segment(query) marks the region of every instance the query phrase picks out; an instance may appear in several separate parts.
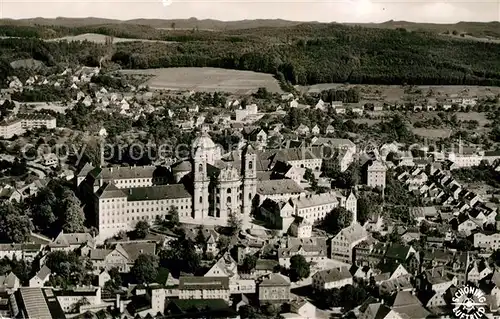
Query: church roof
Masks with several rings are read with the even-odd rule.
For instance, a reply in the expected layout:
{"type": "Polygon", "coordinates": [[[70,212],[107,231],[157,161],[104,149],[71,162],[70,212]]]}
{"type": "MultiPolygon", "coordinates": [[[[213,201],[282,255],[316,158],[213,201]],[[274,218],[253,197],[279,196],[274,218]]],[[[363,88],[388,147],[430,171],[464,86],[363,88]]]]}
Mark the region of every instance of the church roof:
{"type": "Polygon", "coordinates": [[[264,180],[259,183],[258,187],[257,192],[262,195],[284,194],[295,193],[303,193],[304,189],[297,184],[294,180],[288,179],[283,179],[281,180],[264,180]]]}
{"type": "Polygon", "coordinates": [[[203,135],[197,137],[193,140],[192,147],[193,150],[196,150],[200,148],[203,149],[211,149],[216,147],[215,143],[212,140],[208,134],[201,134],[203,135]]]}

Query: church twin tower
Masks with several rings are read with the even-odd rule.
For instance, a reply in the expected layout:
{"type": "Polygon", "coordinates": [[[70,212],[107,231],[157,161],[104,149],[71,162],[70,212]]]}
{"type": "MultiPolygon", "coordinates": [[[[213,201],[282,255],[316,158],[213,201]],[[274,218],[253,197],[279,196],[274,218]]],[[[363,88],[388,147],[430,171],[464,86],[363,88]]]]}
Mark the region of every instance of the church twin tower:
{"type": "Polygon", "coordinates": [[[257,180],[257,158],[255,152],[248,145],[242,152],[240,160],[236,159],[231,161],[222,160],[220,147],[215,145],[206,132],[193,141],[193,219],[198,220],[217,220],[216,224],[225,225],[232,219],[239,219],[245,225],[249,224],[253,200],[256,194],[257,180]]]}

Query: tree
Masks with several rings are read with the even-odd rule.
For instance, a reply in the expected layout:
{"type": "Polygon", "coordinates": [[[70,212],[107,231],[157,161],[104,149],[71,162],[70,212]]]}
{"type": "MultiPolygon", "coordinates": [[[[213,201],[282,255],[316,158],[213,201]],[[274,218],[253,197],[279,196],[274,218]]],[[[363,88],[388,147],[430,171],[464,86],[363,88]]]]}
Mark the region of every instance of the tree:
{"type": "Polygon", "coordinates": [[[310,273],[310,265],[306,260],[304,256],[300,255],[294,255],[290,260],[290,279],[293,281],[298,281],[304,278],[305,278],[309,277],[310,273]]]}
{"type": "Polygon", "coordinates": [[[349,211],[342,207],[335,207],[331,212],[327,213],[322,223],[323,228],[328,232],[335,235],[341,231],[344,228],[348,227],[353,221],[353,214],[349,211]]]}
{"type": "Polygon", "coordinates": [[[206,240],[204,232],[204,228],[203,225],[199,225],[198,228],[197,234],[195,240],[196,244],[200,247],[203,247],[203,249],[206,245],[206,240]]]}
{"type": "Polygon", "coordinates": [[[171,227],[177,228],[180,224],[179,214],[178,210],[176,206],[172,205],[170,208],[168,213],[170,217],[170,221],[171,227]]]}
{"type": "Polygon", "coordinates": [[[218,240],[217,244],[220,251],[224,251],[228,249],[231,243],[231,238],[227,236],[223,235],[220,235],[218,239],[218,240]]]}
{"type": "Polygon", "coordinates": [[[195,243],[184,235],[183,233],[179,238],[171,242],[168,248],[160,251],[160,260],[161,266],[169,269],[172,274],[177,275],[181,273],[179,272],[194,273],[200,269],[200,264],[201,260],[200,256],[196,251],[195,243]]]}
{"type": "Polygon", "coordinates": [[[22,211],[20,206],[7,202],[0,205],[0,235],[4,240],[8,240],[17,243],[21,243],[27,241],[33,229],[33,225],[29,217],[22,211]]]}
{"type": "Polygon", "coordinates": [[[238,233],[241,229],[242,225],[242,221],[237,214],[237,213],[231,211],[229,214],[228,225],[229,226],[231,230],[231,234],[234,235],[238,233]]]}
{"type": "Polygon", "coordinates": [[[140,254],[135,261],[131,271],[132,276],[136,280],[138,284],[146,284],[153,283],[158,275],[158,270],[159,264],[157,256],[148,254],[140,254]]]}
{"type": "Polygon", "coordinates": [[[143,220],[142,220],[138,222],[137,223],[134,231],[136,238],[142,239],[146,237],[149,231],[150,226],[148,222],[143,220]]]}
{"type": "Polygon", "coordinates": [[[76,197],[73,192],[69,191],[65,191],[63,195],[64,199],[62,203],[63,210],[63,214],[62,218],[63,222],[62,228],[64,232],[71,233],[81,232],[84,231],[84,214],[82,209],[80,201],[76,197]]]}
{"type": "Polygon", "coordinates": [[[255,269],[257,261],[257,257],[254,255],[246,255],[244,259],[241,267],[243,272],[248,273],[255,269]]]}

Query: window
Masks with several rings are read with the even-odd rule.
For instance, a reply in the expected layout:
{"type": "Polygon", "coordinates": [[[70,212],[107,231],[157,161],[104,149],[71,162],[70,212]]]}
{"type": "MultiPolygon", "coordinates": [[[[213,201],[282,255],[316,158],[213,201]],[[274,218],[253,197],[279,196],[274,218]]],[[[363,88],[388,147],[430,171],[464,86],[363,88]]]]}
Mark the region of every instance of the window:
{"type": "Polygon", "coordinates": [[[203,199],[201,195],[199,198],[199,203],[201,204],[203,201],[203,199]]]}
{"type": "Polygon", "coordinates": [[[231,196],[228,196],[227,199],[227,201],[226,201],[229,205],[231,202],[231,196]]]}
{"type": "Polygon", "coordinates": [[[231,188],[227,188],[227,194],[231,194],[231,188]]]}
{"type": "Polygon", "coordinates": [[[249,169],[253,169],[253,161],[249,161],[248,165],[249,169]]]}
{"type": "Polygon", "coordinates": [[[199,164],[199,169],[198,167],[199,172],[203,172],[203,164],[199,164]]]}

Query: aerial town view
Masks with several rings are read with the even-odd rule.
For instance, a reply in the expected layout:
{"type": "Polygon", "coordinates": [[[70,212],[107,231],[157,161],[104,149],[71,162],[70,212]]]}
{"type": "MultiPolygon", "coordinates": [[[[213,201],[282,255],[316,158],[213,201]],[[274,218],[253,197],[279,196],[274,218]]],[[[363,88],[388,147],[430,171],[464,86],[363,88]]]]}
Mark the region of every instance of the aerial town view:
{"type": "Polygon", "coordinates": [[[140,7],[136,2],[117,2],[115,11],[108,2],[0,3],[0,317],[26,319],[196,318],[219,319],[349,319],[500,318],[500,6],[496,3],[419,4],[383,4],[362,0],[281,4],[283,16],[275,3],[245,4],[227,0],[227,10],[215,1],[207,19],[194,1],[186,4],[157,0],[140,7]],[[432,8],[455,13],[440,16],[432,8]],[[240,5],[243,12],[229,12],[240,5]],[[157,13],[169,9],[167,16],[157,13]]]}

